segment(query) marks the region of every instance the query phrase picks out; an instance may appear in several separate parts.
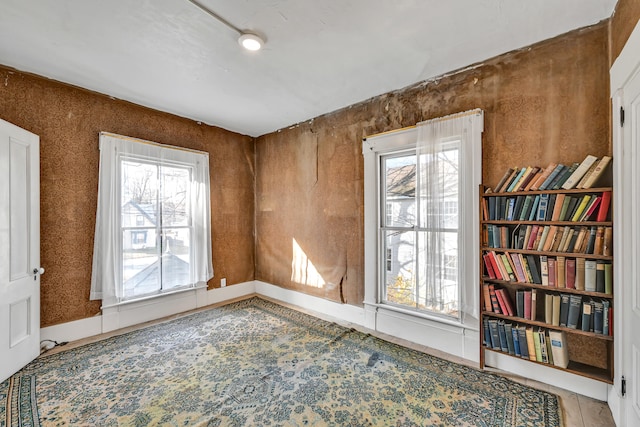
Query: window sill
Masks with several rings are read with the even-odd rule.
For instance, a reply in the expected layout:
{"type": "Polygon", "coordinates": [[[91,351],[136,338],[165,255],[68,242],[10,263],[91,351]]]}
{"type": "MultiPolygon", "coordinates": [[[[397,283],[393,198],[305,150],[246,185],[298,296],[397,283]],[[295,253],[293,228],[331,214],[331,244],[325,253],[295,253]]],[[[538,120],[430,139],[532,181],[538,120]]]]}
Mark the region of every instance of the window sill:
{"type": "Polygon", "coordinates": [[[477,323],[468,324],[470,323],[465,323],[461,320],[456,320],[440,316],[430,314],[387,304],[379,303],[365,303],[376,308],[376,310],[384,310],[398,313],[415,318],[446,325],[462,329],[474,331],[478,332],[479,330],[477,323]]]}
{"type": "Polygon", "coordinates": [[[200,282],[192,286],[184,287],[174,290],[165,292],[153,294],[149,294],[135,298],[125,300],[102,305],[101,308],[102,310],[110,308],[125,306],[131,304],[152,300],[166,296],[173,295],[190,291],[195,291],[199,289],[207,288],[207,284],[204,282],[200,282]]]}

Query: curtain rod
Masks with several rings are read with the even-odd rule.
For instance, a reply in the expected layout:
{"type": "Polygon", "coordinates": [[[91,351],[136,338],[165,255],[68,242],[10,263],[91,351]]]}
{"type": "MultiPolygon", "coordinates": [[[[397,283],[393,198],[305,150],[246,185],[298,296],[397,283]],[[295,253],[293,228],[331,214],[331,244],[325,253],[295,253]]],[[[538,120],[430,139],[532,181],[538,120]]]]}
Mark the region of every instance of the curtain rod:
{"type": "Polygon", "coordinates": [[[369,138],[377,137],[398,132],[410,130],[415,128],[419,125],[427,123],[434,123],[463,117],[482,113],[482,111],[479,107],[475,109],[449,115],[441,117],[431,119],[420,122],[414,125],[392,130],[374,134],[366,136],[363,139],[365,140],[369,138]]]}
{"type": "Polygon", "coordinates": [[[182,147],[165,144],[132,137],[125,136],[108,132],[101,131],[99,134],[100,135],[108,136],[124,140],[150,145],[157,146],[163,148],[169,148],[177,150],[200,154],[203,154],[209,156],[209,152],[182,147]]]}

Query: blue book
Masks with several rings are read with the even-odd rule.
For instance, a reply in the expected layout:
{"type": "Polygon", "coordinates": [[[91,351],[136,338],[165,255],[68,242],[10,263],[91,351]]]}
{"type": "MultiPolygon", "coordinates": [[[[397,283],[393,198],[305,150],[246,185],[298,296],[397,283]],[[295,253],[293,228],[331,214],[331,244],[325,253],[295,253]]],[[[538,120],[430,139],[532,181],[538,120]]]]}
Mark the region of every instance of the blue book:
{"type": "Polygon", "coordinates": [[[538,190],[546,190],[549,185],[557,176],[560,172],[565,166],[559,163],[556,167],[547,178],[538,188],[538,190]]]}
{"type": "Polygon", "coordinates": [[[518,328],[517,326],[519,340],[518,341],[523,345],[520,345],[521,357],[524,359],[529,360],[528,343],[527,344],[526,332],[526,328],[523,326],[519,326],[518,328]]]}
{"type": "Polygon", "coordinates": [[[536,197],[533,202],[531,211],[528,220],[531,221],[535,220],[537,212],[537,208],[540,200],[540,195],[536,195],[536,197]]]}
{"type": "Polygon", "coordinates": [[[498,320],[494,319],[491,319],[488,321],[489,325],[491,341],[491,347],[496,350],[500,350],[500,341],[498,327],[498,320]]]}
{"type": "Polygon", "coordinates": [[[602,300],[603,304],[603,335],[609,335],[609,314],[610,302],[607,300],[602,300]]]}
{"type": "Polygon", "coordinates": [[[498,320],[498,328],[499,338],[500,348],[503,352],[508,353],[509,349],[508,348],[507,339],[505,329],[505,325],[504,321],[500,320],[499,322],[498,320]]]}
{"type": "Polygon", "coordinates": [[[510,221],[513,220],[513,216],[516,198],[508,198],[509,202],[508,206],[507,217],[506,219],[510,221]]]}
{"type": "Polygon", "coordinates": [[[516,186],[526,171],[527,167],[523,167],[518,174],[514,179],[509,186],[506,191],[509,192],[515,191],[514,190],[515,186],[516,186]]]}
{"type": "Polygon", "coordinates": [[[486,318],[483,318],[484,340],[484,344],[485,346],[490,348],[492,347],[491,342],[491,334],[488,321],[488,318],[484,317],[486,318]]]}
{"type": "Polygon", "coordinates": [[[546,217],[547,210],[549,198],[549,194],[541,194],[538,206],[537,219],[539,221],[544,221],[546,217]]]}
{"type": "Polygon", "coordinates": [[[512,332],[513,340],[514,351],[515,355],[521,357],[521,352],[520,348],[519,339],[518,329],[517,327],[513,327],[511,331],[512,332]]]}
{"type": "Polygon", "coordinates": [[[558,183],[567,172],[570,168],[566,165],[562,165],[562,166],[555,178],[547,185],[546,189],[550,190],[554,189],[553,187],[558,183]]]}

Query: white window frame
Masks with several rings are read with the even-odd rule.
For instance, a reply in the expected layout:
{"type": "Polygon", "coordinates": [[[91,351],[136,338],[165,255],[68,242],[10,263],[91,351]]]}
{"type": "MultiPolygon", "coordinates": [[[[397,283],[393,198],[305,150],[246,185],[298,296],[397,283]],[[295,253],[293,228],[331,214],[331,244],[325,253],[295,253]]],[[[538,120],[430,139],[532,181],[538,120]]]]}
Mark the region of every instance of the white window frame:
{"type": "MultiPolygon", "coordinates": [[[[380,280],[385,260],[380,257],[379,247],[385,243],[380,241],[379,226],[381,222],[381,173],[380,168],[382,156],[396,152],[415,149],[418,131],[416,127],[411,127],[368,137],[363,140],[364,174],[364,203],[365,267],[364,273],[365,289],[365,324],[375,330],[386,330],[381,323],[381,309],[384,313],[397,312],[397,317],[423,319],[430,325],[430,321],[475,331],[479,330],[478,319],[463,314],[458,320],[426,312],[407,309],[382,303],[380,280]]],[[[464,246],[467,250],[465,256],[459,258],[462,284],[459,294],[479,292],[477,285],[479,244],[479,217],[477,208],[471,209],[464,213],[459,205],[459,210],[465,224],[460,231],[465,242],[464,246]]],[[[475,114],[472,129],[466,129],[478,133],[475,139],[480,141],[472,145],[472,168],[470,172],[471,180],[465,184],[469,186],[467,206],[478,207],[478,189],[481,182],[481,173],[482,159],[481,134],[483,130],[483,113],[480,109],[462,114],[475,114]]]]}
{"type": "MultiPolygon", "coordinates": [[[[163,215],[159,206],[160,202],[156,199],[157,209],[155,225],[138,226],[138,218],[144,215],[136,215],[136,225],[126,226],[122,224],[122,210],[115,220],[119,229],[118,238],[118,249],[120,256],[118,260],[118,268],[121,275],[115,285],[120,287],[118,294],[123,295],[118,302],[125,302],[179,291],[196,286],[194,265],[193,261],[195,257],[195,230],[193,224],[193,209],[191,197],[187,197],[189,215],[187,225],[164,225],[162,219],[163,215]],[[188,229],[190,238],[189,245],[190,250],[189,257],[189,281],[181,285],[166,289],[163,279],[162,267],[159,269],[160,279],[160,289],[156,291],[125,297],[124,263],[123,259],[124,247],[123,235],[125,231],[135,232],[139,230],[147,230],[155,228],[156,239],[163,239],[165,229],[188,229]]],[[[189,182],[188,187],[192,186],[197,165],[191,161],[184,160],[180,161],[132,154],[120,154],[117,159],[117,170],[119,176],[117,194],[117,199],[122,201],[122,193],[125,183],[122,176],[123,162],[130,162],[142,163],[160,168],[164,166],[187,170],[189,174],[189,182]]],[[[166,147],[165,153],[173,154],[177,158],[181,157],[182,150],[166,147]]],[[[160,243],[160,253],[158,253],[158,261],[162,265],[162,243],[160,243]]]]}
{"type": "Polygon", "coordinates": [[[100,136],[100,147],[101,153],[98,201],[90,299],[94,300],[98,299],[102,300],[102,309],[177,293],[206,288],[206,282],[213,277],[211,240],[210,182],[208,153],[160,144],[119,135],[102,132],[100,136]],[[121,170],[122,162],[129,159],[189,169],[191,177],[190,184],[190,251],[191,283],[143,295],[128,297],[123,296],[122,258],[123,246],[121,199],[121,170]]]}
{"type": "MultiPolygon", "coordinates": [[[[379,162],[380,183],[377,196],[381,202],[380,207],[380,217],[385,216],[386,220],[379,223],[378,235],[378,249],[381,259],[384,255],[386,260],[386,252],[388,248],[385,235],[387,231],[411,232],[414,236],[414,254],[419,253],[419,233],[436,230],[418,226],[420,211],[419,205],[422,197],[419,190],[419,161],[415,142],[408,147],[395,151],[378,154],[379,162]],[[415,211],[413,223],[404,226],[396,225],[386,225],[390,222],[389,213],[389,203],[386,197],[384,182],[386,178],[383,163],[387,159],[406,156],[416,156],[416,169],[415,211]]],[[[413,310],[418,313],[458,320],[460,316],[460,300],[461,294],[460,285],[458,285],[458,296],[456,302],[458,309],[457,315],[450,315],[392,302],[386,298],[387,291],[384,280],[389,269],[379,271],[378,281],[378,303],[407,310],[413,310]]],[[[439,146],[441,151],[454,149],[459,151],[461,142],[459,138],[451,138],[441,142],[439,146]]],[[[462,244],[460,237],[460,229],[459,225],[454,229],[444,229],[440,231],[455,231],[459,249],[462,244]]],[[[415,268],[414,279],[416,283],[416,292],[420,279],[420,268],[415,268]]],[[[392,212],[391,218],[396,213],[392,212]]],[[[457,277],[461,276],[459,271],[457,277]]],[[[458,263],[458,270],[461,264],[458,263]]]]}

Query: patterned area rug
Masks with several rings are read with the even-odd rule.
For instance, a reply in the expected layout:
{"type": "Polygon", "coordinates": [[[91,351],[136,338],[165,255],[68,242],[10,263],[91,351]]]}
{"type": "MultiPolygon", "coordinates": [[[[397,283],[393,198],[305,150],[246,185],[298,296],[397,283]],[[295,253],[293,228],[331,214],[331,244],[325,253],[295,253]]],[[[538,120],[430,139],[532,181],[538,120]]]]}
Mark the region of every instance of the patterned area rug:
{"type": "Polygon", "coordinates": [[[15,426],[63,425],[72,426],[185,426],[561,426],[562,422],[557,396],[521,385],[505,378],[441,360],[298,312],[258,298],[252,298],[37,359],[8,380],[0,384],[0,425],[15,426]]]}

